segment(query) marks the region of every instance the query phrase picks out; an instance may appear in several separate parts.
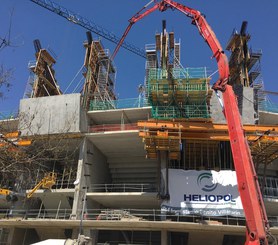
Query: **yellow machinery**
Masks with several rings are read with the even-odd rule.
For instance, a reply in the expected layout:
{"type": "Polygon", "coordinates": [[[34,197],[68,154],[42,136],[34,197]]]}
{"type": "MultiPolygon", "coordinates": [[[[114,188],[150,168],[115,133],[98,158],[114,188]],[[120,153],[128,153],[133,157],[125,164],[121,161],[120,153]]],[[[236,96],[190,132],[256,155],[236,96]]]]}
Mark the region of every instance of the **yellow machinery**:
{"type": "Polygon", "coordinates": [[[27,194],[27,198],[31,198],[36,190],[37,190],[42,187],[42,188],[47,189],[51,189],[53,185],[55,185],[57,177],[57,174],[53,172],[49,172],[51,173],[46,174],[44,178],[27,194]]]}
{"type": "Polygon", "coordinates": [[[13,201],[17,201],[18,199],[17,194],[16,196],[15,192],[11,191],[12,190],[0,188],[0,195],[2,195],[6,196],[6,199],[8,202],[13,201]]]}

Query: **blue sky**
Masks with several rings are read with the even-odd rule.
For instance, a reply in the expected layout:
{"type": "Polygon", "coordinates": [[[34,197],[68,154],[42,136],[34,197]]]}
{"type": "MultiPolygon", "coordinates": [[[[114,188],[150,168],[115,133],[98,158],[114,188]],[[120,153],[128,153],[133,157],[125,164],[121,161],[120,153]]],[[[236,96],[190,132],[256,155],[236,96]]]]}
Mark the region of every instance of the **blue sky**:
{"type": "MultiPolygon", "coordinates": [[[[86,37],[86,30],[67,21],[63,18],[27,0],[1,0],[0,19],[1,26],[0,37],[4,38],[8,31],[10,12],[13,8],[11,42],[15,47],[8,47],[0,52],[0,64],[4,64],[5,67],[14,69],[13,87],[4,100],[0,100],[0,111],[11,111],[18,108],[19,101],[23,96],[29,75],[28,66],[29,61],[35,60],[33,43],[33,39],[40,39],[43,48],[51,48],[57,56],[57,63],[54,67],[56,71],[56,77],[61,88],[64,91],[83,64],[85,51],[82,44],[86,37]]],[[[200,0],[188,1],[180,0],[179,2],[190,7],[197,9],[206,15],[207,21],[211,25],[224,49],[234,28],[240,30],[242,20],[248,20],[248,31],[251,35],[251,45],[253,49],[263,49],[262,70],[266,90],[278,91],[278,81],[276,73],[278,65],[277,54],[278,35],[277,31],[278,17],[277,13],[278,1],[274,0],[263,1],[259,0],[243,0],[224,1],[216,0],[204,1],[200,0]]],[[[134,25],[126,40],[143,49],[146,44],[154,43],[154,34],[161,31],[162,20],[166,19],[168,31],[174,31],[176,39],[181,39],[182,50],[181,60],[184,67],[207,67],[212,72],[216,70],[216,61],[211,59],[211,51],[200,36],[196,28],[190,24],[190,20],[178,11],[169,10],[163,13],[156,12],[134,25]]],[[[128,24],[128,19],[134,15],[148,1],[140,0],[121,0],[117,1],[107,0],[52,0],[55,2],[106,28],[118,36],[122,34],[128,24]]],[[[138,97],[137,86],[144,82],[145,68],[145,60],[121,48],[116,58],[115,62],[117,69],[116,92],[120,99],[129,98],[138,97]]],[[[102,38],[103,45],[113,51],[116,45],[102,38]]],[[[74,84],[69,88],[68,92],[72,91],[80,80],[76,80],[74,84]]],[[[277,95],[273,100],[278,103],[277,95]]],[[[217,76],[212,78],[215,82],[217,76]]],[[[93,33],[94,38],[98,37],[93,33]]]]}

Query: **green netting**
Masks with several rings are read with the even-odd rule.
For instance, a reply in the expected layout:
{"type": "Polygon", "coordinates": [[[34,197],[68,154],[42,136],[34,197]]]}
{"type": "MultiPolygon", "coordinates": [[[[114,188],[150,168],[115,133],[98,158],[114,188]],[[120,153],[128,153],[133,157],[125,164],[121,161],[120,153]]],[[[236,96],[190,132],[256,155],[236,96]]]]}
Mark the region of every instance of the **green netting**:
{"type": "Polygon", "coordinates": [[[205,79],[197,82],[192,80],[175,80],[171,82],[173,83],[165,83],[165,80],[150,80],[150,83],[148,89],[149,92],[160,91],[166,92],[171,91],[204,91],[208,90],[208,85],[206,80],[205,79]]]}
{"type": "Polygon", "coordinates": [[[178,68],[174,68],[170,75],[166,70],[153,68],[149,70],[148,77],[148,86],[147,88],[148,100],[152,108],[152,117],[158,119],[188,118],[209,118],[210,116],[209,110],[207,104],[207,98],[209,87],[209,80],[206,76],[206,68],[188,68],[184,69],[178,68]]]}
{"type": "Polygon", "coordinates": [[[174,79],[182,79],[203,78],[207,78],[207,72],[205,67],[200,67],[202,68],[174,68],[171,70],[171,74],[169,74],[167,70],[166,69],[156,68],[150,68],[148,74],[149,77],[147,78],[151,79],[160,80],[168,77],[171,75],[174,79]]]}
{"type": "Polygon", "coordinates": [[[152,117],[156,119],[172,119],[176,118],[180,119],[184,118],[188,119],[193,118],[210,118],[210,114],[207,105],[185,105],[181,107],[175,106],[153,106],[152,109],[152,117]]]}
{"type": "Polygon", "coordinates": [[[148,106],[147,100],[146,99],[132,98],[130,99],[115,100],[109,101],[99,101],[95,100],[91,101],[90,106],[90,110],[94,111],[95,110],[104,110],[119,109],[132,108],[136,108],[141,107],[148,106]]]}

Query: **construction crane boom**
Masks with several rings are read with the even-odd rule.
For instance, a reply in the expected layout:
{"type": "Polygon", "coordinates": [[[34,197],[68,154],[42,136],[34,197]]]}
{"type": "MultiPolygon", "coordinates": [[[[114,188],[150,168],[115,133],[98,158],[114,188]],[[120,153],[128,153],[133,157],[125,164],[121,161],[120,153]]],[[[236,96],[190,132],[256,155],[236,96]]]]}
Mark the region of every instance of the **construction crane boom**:
{"type": "MultiPolygon", "coordinates": [[[[107,40],[117,44],[120,42],[120,38],[111,32],[89,20],[57,4],[49,0],[29,0],[32,2],[50,11],[63,17],[69,21],[82,27],[106,39],[107,40]]],[[[146,58],[146,55],[144,50],[132,44],[125,41],[125,42],[122,43],[122,47],[141,57],[146,58]]]]}
{"type": "Polygon", "coordinates": [[[200,34],[206,42],[212,51],[213,55],[217,62],[219,73],[218,81],[213,86],[214,91],[220,91],[223,93],[224,107],[223,111],[226,118],[235,168],[237,177],[238,189],[242,202],[246,220],[246,240],[245,245],[268,245],[269,225],[264,204],[252,158],[246,137],[245,137],[240,114],[238,109],[237,102],[233,89],[228,83],[229,77],[229,69],[228,60],[215,34],[203,15],[198,11],[171,0],[153,0],[154,4],[155,5],[147,9],[145,7],[138,12],[129,20],[129,24],[124,33],[112,56],[112,60],[123,43],[125,38],[134,24],[156,10],[163,12],[169,9],[178,10],[184,14],[192,20],[192,24],[196,26],[200,34]]]}

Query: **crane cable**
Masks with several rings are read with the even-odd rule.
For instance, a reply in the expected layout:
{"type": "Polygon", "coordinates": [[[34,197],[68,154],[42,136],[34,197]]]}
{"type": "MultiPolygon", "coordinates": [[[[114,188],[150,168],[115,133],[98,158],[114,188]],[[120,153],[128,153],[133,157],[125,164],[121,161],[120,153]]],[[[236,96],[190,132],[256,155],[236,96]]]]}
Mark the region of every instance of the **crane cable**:
{"type": "Polygon", "coordinates": [[[74,77],[69,84],[64,92],[65,94],[69,88],[77,77],[83,68],[83,64],[81,67],[74,77]]]}

